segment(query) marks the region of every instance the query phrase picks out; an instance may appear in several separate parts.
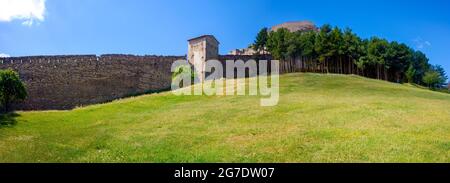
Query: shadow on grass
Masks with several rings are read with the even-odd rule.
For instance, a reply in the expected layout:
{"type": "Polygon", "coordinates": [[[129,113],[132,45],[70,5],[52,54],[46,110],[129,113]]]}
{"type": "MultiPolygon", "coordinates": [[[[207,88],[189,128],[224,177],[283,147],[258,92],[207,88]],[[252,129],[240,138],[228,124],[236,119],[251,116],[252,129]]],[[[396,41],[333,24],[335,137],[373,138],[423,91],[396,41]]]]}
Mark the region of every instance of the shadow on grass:
{"type": "Polygon", "coordinates": [[[21,115],[16,113],[10,113],[6,114],[0,114],[0,128],[6,127],[10,127],[16,124],[17,123],[16,118],[21,115]]]}
{"type": "Polygon", "coordinates": [[[160,93],[162,92],[171,91],[171,87],[167,88],[165,88],[157,90],[147,90],[143,92],[139,92],[131,93],[122,97],[123,98],[135,97],[138,96],[150,94],[160,93]]]}

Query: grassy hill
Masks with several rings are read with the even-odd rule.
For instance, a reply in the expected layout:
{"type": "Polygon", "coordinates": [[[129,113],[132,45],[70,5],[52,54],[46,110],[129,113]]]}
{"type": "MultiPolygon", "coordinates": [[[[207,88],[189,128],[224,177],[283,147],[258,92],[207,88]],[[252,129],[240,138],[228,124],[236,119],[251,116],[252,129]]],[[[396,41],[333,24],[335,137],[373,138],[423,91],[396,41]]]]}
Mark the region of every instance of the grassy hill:
{"type": "Polygon", "coordinates": [[[260,96],[175,96],[169,92],[119,100],[111,103],[91,106],[69,111],[20,112],[15,115],[3,116],[0,128],[0,162],[450,162],[450,95],[408,86],[354,76],[310,74],[298,73],[280,76],[280,103],[274,107],[259,107],[260,96]]]}

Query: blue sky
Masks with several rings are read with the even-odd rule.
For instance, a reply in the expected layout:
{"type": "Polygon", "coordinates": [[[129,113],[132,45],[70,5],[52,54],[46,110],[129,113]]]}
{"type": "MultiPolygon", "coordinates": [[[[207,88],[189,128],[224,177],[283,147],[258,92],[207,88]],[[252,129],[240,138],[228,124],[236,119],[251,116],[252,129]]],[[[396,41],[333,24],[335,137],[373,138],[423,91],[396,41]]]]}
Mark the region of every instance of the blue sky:
{"type": "Polygon", "coordinates": [[[392,41],[400,41],[426,53],[432,63],[441,65],[450,73],[450,0],[424,0],[420,1],[410,0],[347,0],[298,1],[228,0],[196,0],[192,1],[184,0],[67,0],[0,0],[0,53],[13,56],[62,54],[94,54],[117,53],[131,54],[184,55],[187,51],[187,39],[204,34],[214,34],[221,43],[220,52],[224,54],[234,48],[243,48],[252,42],[257,32],[263,27],[269,27],[286,21],[311,20],[319,26],[328,23],[342,27],[349,27],[362,37],[380,36],[392,41]],[[24,2],[19,4],[14,2],[24,2]]]}

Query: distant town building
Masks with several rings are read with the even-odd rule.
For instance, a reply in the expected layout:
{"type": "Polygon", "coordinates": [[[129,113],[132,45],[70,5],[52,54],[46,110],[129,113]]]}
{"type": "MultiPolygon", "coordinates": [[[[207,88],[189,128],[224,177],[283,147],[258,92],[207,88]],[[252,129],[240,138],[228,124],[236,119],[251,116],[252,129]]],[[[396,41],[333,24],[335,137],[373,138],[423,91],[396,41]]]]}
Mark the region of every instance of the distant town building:
{"type": "Polygon", "coordinates": [[[196,70],[197,75],[202,77],[199,77],[200,81],[204,81],[205,71],[206,61],[213,59],[218,59],[219,55],[219,41],[212,35],[204,35],[194,38],[188,40],[188,62],[193,65],[196,70]]]}
{"type": "Polygon", "coordinates": [[[319,30],[315,24],[313,22],[309,21],[293,21],[291,22],[287,22],[277,25],[273,26],[271,29],[271,31],[277,31],[278,29],[285,28],[289,30],[290,32],[303,31],[317,31],[319,30]]]}
{"type": "MultiPolygon", "coordinates": [[[[263,51],[259,51],[258,53],[258,51],[253,49],[254,48],[244,48],[242,49],[235,49],[229,52],[228,54],[231,55],[249,55],[264,54],[263,51]]],[[[267,55],[267,52],[266,53],[267,55]]]]}

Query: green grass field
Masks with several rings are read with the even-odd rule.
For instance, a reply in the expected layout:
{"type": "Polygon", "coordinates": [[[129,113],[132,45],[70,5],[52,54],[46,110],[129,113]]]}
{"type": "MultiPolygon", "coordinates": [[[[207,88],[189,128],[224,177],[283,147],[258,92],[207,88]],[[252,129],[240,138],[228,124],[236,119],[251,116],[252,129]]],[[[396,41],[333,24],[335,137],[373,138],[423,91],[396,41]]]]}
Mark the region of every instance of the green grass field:
{"type": "Polygon", "coordinates": [[[23,112],[1,117],[3,123],[0,127],[0,162],[450,162],[450,94],[440,93],[418,88],[413,86],[397,84],[354,76],[311,74],[297,73],[280,76],[280,103],[274,107],[259,107],[260,96],[175,96],[169,92],[125,99],[106,104],[95,105],[68,111],[23,112]]]}

